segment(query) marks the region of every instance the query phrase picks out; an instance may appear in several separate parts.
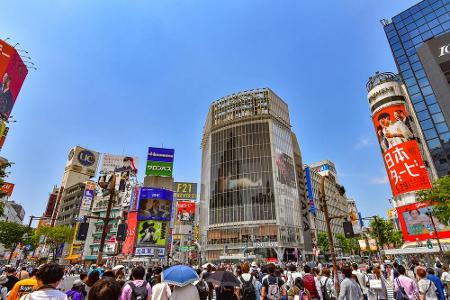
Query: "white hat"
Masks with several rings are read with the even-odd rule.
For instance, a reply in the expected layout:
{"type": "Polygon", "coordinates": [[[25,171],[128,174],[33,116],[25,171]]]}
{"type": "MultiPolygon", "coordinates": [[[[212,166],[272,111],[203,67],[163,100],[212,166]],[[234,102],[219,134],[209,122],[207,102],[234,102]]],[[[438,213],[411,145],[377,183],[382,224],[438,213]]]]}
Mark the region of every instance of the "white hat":
{"type": "Polygon", "coordinates": [[[257,267],[258,266],[256,262],[252,262],[251,265],[253,267],[257,267]]]}
{"type": "Polygon", "coordinates": [[[84,284],[82,280],[81,279],[77,279],[73,282],[73,286],[80,286],[84,284]]]}
{"type": "Polygon", "coordinates": [[[124,266],[119,264],[119,265],[114,266],[112,269],[113,272],[117,272],[119,270],[124,268],[124,266]]]}
{"type": "Polygon", "coordinates": [[[6,284],[4,283],[8,282],[8,278],[7,275],[1,275],[0,278],[0,284],[6,284]]]}

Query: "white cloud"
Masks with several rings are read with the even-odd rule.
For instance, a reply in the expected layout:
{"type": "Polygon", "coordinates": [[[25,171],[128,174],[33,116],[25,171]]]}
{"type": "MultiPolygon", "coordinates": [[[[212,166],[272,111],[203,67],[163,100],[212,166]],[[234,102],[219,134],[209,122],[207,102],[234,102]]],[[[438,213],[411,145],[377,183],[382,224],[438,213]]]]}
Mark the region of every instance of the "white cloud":
{"type": "Polygon", "coordinates": [[[380,185],[389,183],[389,180],[387,176],[383,176],[381,177],[376,177],[370,180],[370,183],[376,185],[380,185]]]}
{"type": "Polygon", "coordinates": [[[366,147],[370,145],[371,143],[371,139],[369,137],[365,136],[366,137],[360,137],[356,144],[353,146],[354,150],[358,150],[366,147]]]}

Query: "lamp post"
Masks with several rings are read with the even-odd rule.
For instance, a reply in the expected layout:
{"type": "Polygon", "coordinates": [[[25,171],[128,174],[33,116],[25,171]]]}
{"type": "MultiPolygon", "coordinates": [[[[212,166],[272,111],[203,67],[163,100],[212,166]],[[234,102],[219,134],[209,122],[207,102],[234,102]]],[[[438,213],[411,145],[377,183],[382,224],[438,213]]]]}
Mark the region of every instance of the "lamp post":
{"type": "Polygon", "coordinates": [[[444,259],[444,255],[443,251],[438,234],[435,223],[433,217],[432,213],[429,207],[428,208],[426,214],[430,219],[433,227],[433,232],[434,230],[435,237],[437,241],[440,253],[441,259],[442,260],[444,259]]]}

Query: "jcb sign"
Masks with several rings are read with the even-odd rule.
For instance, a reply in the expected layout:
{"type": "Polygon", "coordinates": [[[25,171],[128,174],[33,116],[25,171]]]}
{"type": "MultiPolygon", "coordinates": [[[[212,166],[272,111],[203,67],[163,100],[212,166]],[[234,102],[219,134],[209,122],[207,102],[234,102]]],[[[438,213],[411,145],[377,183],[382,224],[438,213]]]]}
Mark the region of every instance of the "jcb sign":
{"type": "Polygon", "coordinates": [[[443,46],[439,48],[440,52],[439,53],[439,57],[441,57],[445,55],[450,53],[450,44],[443,46]]]}
{"type": "Polygon", "coordinates": [[[182,200],[196,200],[197,198],[197,183],[183,182],[174,182],[173,190],[175,193],[175,199],[182,200]]]}

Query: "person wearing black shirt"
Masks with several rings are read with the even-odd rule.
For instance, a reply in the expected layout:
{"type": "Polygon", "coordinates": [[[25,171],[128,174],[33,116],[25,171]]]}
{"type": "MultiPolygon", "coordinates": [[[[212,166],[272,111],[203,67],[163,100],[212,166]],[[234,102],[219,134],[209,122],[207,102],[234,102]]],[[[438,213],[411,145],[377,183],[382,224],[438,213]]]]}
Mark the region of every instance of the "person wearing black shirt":
{"type": "Polygon", "coordinates": [[[2,286],[6,287],[8,292],[10,291],[19,280],[15,275],[15,271],[14,268],[10,267],[6,270],[8,281],[2,286]]]}

